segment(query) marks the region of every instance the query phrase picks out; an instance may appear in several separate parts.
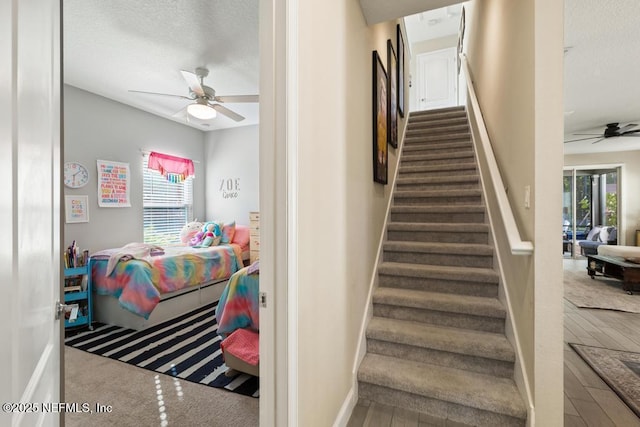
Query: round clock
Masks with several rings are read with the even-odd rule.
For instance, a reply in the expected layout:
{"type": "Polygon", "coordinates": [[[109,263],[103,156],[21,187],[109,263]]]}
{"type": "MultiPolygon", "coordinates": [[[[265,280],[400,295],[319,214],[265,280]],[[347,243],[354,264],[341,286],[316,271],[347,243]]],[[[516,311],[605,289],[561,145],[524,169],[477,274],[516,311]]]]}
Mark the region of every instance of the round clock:
{"type": "Polygon", "coordinates": [[[64,165],[64,183],[67,187],[74,188],[78,188],[82,187],[88,183],[89,177],[88,170],[81,164],[77,162],[66,162],[64,165]]]}

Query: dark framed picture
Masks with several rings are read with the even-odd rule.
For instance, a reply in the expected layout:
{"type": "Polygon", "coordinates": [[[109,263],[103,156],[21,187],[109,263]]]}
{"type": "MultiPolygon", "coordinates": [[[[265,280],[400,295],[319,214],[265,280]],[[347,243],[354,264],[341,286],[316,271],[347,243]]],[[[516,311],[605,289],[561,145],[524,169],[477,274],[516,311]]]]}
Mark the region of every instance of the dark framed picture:
{"type": "Polygon", "coordinates": [[[398,148],[398,102],[397,67],[397,60],[392,41],[388,38],[387,45],[387,58],[388,84],[389,92],[387,110],[388,114],[387,137],[388,144],[395,148],[398,148]]]}
{"type": "Polygon", "coordinates": [[[459,75],[461,66],[461,55],[463,51],[463,44],[465,29],[465,10],[463,5],[461,12],[460,26],[459,29],[457,45],[457,71],[459,75]]]}
{"type": "Polygon", "coordinates": [[[388,123],[387,104],[387,87],[388,77],[377,51],[373,51],[372,60],[373,103],[373,118],[373,177],[374,181],[383,184],[387,184],[388,172],[388,164],[387,123],[388,123]]]}
{"type": "Polygon", "coordinates": [[[398,112],[401,117],[404,117],[404,49],[404,41],[402,33],[400,24],[397,24],[397,44],[396,44],[398,52],[397,63],[397,92],[398,112]]]}

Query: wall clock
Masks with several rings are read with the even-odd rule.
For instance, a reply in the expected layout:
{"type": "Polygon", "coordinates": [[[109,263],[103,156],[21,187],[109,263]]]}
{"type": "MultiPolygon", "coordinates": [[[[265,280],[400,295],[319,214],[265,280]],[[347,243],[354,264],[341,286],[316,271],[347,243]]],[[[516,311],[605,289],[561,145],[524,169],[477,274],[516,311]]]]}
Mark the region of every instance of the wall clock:
{"type": "Polygon", "coordinates": [[[89,177],[88,170],[81,164],[77,162],[66,162],[64,165],[64,185],[70,188],[79,188],[84,186],[88,183],[89,177]]]}

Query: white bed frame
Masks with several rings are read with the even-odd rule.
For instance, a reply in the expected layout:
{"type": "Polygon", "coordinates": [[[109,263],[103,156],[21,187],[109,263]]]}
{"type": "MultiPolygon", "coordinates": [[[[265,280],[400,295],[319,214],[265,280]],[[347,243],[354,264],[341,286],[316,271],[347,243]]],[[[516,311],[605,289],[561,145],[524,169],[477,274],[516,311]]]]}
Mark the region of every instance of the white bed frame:
{"type": "Polygon", "coordinates": [[[228,279],[224,279],[205,284],[191,287],[161,296],[161,300],[151,313],[148,320],[133,313],[120,306],[118,299],[111,296],[93,294],[94,310],[94,320],[98,322],[138,330],[146,328],[170,319],[202,306],[219,300],[228,279]]]}
{"type": "MultiPolygon", "coordinates": [[[[228,278],[199,285],[162,295],[160,301],[146,320],[120,306],[118,300],[112,296],[93,294],[93,320],[97,322],[139,330],[155,325],[210,303],[218,301],[229,279],[228,278]]],[[[249,251],[242,253],[243,266],[247,266],[249,261],[249,251]]]]}

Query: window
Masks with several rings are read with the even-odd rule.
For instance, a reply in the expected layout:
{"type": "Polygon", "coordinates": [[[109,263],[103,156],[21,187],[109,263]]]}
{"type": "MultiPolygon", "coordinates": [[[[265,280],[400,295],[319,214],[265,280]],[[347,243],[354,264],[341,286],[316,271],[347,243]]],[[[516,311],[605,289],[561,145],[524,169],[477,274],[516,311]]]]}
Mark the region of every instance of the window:
{"type": "Polygon", "coordinates": [[[144,242],[161,246],[180,242],[180,231],[185,224],[193,220],[193,178],[191,177],[181,182],[171,182],[158,172],[147,168],[149,155],[145,154],[143,158],[143,214],[144,242]]]}

